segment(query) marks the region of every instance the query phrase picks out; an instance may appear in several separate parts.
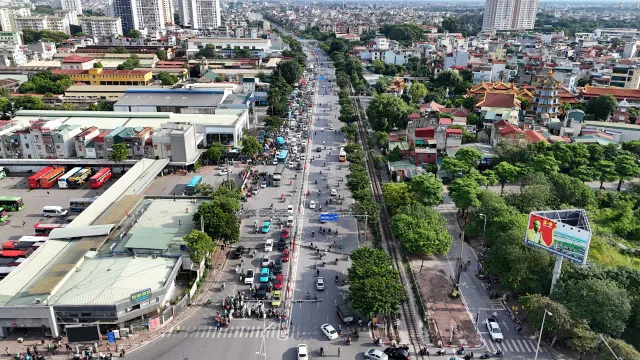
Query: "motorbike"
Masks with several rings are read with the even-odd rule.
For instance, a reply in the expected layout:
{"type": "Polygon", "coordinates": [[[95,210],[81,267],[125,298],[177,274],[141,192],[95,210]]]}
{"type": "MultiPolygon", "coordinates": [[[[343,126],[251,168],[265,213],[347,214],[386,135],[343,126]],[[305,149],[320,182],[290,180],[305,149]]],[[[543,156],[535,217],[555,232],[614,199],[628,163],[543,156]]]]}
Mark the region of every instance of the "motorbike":
{"type": "Polygon", "coordinates": [[[463,358],[464,360],[468,360],[472,359],[474,355],[473,356],[473,352],[469,352],[463,356],[463,358]]]}
{"type": "Polygon", "coordinates": [[[465,350],[464,347],[459,347],[456,351],[456,355],[461,355],[465,354],[465,350]]]}
{"type": "Polygon", "coordinates": [[[441,348],[437,350],[435,354],[436,355],[446,355],[446,350],[443,348],[441,348]]]}
{"type": "Polygon", "coordinates": [[[492,353],[489,351],[487,351],[481,355],[480,358],[481,359],[488,359],[492,357],[492,353]]]}
{"type": "Polygon", "coordinates": [[[345,337],[345,341],[346,345],[351,345],[351,338],[347,337],[345,337]]]}
{"type": "Polygon", "coordinates": [[[517,326],[516,328],[516,332],[520,335],[523,335],[524,334],[523,330],[521,326],[517,326]]]}
{"type": "Polygon", "coordinates": [[[428,356],[430,355],[428,350],[427,347],[426,347],[419,349],[419,355],[424,356],[428,356]]]}

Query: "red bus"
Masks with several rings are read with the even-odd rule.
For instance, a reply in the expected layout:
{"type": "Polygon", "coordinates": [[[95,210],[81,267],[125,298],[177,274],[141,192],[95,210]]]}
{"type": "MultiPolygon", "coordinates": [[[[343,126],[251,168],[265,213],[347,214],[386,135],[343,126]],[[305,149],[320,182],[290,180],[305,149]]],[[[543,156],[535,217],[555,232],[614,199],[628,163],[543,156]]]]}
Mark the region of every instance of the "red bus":
{"type": "Polygon", "coordinates": [[[34,226],[36,236],[48,236],[53,229],[66,227],[66,224],[52,224],[36,223],[34,226]]]}
{"type": "Polygon", "coordinates": [[[0,253],[0,257],[7,258],[25,257],[29,255],[30,255],[30,251],[33,252],[32,248],[27,250],[1,250],[0,253]]]}
{"type": "Polygon", "coordinates": [[[94,175],[89,179],[89,183],[91,188],[95,189],[99,188],[112,177],[113,173],[112,174],[112,169],[108,167],[100,169],[95,175],[94,175]]]}
{"type": "Polygon", "coordinates": [[[54,170],[54,167],[49,166],[49,167],[44,168],[28,178],[28,183],[29,187],[33,189],[41,187],[40,186],[40,179],[46,175],[53,170],[54,170]]]}
{"type": "Polygon", "coordinates": [[[47,189],[53,187],[57,182],[58,178],[62,177],[65,173],[67,168],[63,167],[58,167],[56,168],[55,168],[40,179],[40,186],[41,188],[45,188],[47,189]]]}

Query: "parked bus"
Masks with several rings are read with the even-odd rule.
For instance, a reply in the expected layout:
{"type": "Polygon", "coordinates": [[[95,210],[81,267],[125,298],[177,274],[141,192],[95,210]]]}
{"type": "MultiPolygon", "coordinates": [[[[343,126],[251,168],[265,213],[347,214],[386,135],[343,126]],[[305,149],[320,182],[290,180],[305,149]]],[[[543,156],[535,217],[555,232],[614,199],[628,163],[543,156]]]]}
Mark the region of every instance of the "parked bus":
{"type": "Polygon", "coordinates": [[[23,209],[24,205],[23,201],[21,197],[13,196],[0,196],[0,206],[4,208],[7,211],[18,211],[23,209]]]}
{"type": "Polygon", "coordinates": [[[58,187],[61,188],[67,188],[69,187],[68,183],[68,179],[74,175],[83,168],[79,167],[75,167],[73,168],[58,179],[58,187]]]}
{"type": "Polygon", "coordinates": [[[343,147],[340,148],[339,157],[339,161],[341,162],[345,162],[347,159],[347,155],[343,147]]]}
{"type": "Polygon", "coordinates": [[[66,170],[65,167],[59,167],[55,168],[43,177],[40,180],[40,187],[43,188],[47,189],[52,187],[56,184],[58,179],[62,176],[63,176],[66,170]]]}
{"type": "Polygon", "coordinates": [[[283,164],[278,164],[275,169],[274,173],[273,174],[273,186],[280,186],[283,176],[284,171],[287,165],[283,164]]]}
{"type": "Polygon", "coordinates": [[[89,179],[89,183],[91,188],[95,189],[99,188],[112,177],[113,173],[112,174],[112,169],[108,167],[106,167],[101,169],[94,175],[89,179]]]}
{"type": "Polygon", "coordinates": [[[91,205],[98,197],[94,197],[92,198],[74,198],[70,199],[70,211],[74,211],[79,212],[83,211],[91,205]]]}
{"type": "Polygon", "coordinates": [[[286,147],[286,143],[284,139],[285,138],[278,136],[280,137],[276,137],[276,141],[279,148],[280,149],[284,149],[286,147]]]}
{"type": "Polygon", "coordinates": [[[197,190],[197,186],[202,183],[202,176],[196,175],[190,181],[187,185],[185,191],[187,195],[192,195],[196,194],[197,190]]]}
{"type": "Polygon", "coordinates": [[[281,163],[285,163],[288,161],[289,151],[287,150],[282,150],[278,156],[278,162],[281,163]]]}
{"type": "Polygon", "coordinates": [[[44,168],[28,178],[28,183],[29,187],[33,189],[41,187],[40,186],[40,179],[42,178],[50,172],[54,170],[54,167],[50,166],[44,168]]]}
{"type": "Polygon", "coordinates": [[[6,172],[4,167],[0,167],[0,179],[2,179],[6,177],[6,172]]]}
{"type": "Polygon", "coordinates": [[[53,229],[66,227],[66,224],[52,224],[36,223],[34,226],[36,236],[48,236],[53,229]]]}
{"type": "Polygon", "coordinates": [[[69,187],[76,189],[82,187],[88,180],[91,176],[93,172],[91,168],[89,167],[85,167],[87,168],[83,168],[79,171],[73,176],[68,179],[69,187]]]}

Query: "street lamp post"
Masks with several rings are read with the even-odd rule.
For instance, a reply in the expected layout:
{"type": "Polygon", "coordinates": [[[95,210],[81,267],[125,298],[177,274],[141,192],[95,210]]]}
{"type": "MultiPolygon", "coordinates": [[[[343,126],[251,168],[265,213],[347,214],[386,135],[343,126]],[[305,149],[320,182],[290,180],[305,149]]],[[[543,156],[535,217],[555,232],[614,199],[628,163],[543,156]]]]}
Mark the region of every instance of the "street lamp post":
{"type": "Polygon", "coordinates": [[[541,340],[541,337],[543,332],[545,319],[547,314],[548,314],[551,316],[553,316],[553,314],[547,310],[545,308],[544,312],[541,327],[538,341],[536,349],[536,352],[534,360],[537,360],[538,356],[539,349],[541,340]]]}
{"type": "Polygon", "coordinates": [[[481,248],[483,248],[484,247],[485,235],[487,219],[487,216],[484,214],[479,214],[480,218],[483,218],[484,220],[483,230],[482,235],[481,248]]]}

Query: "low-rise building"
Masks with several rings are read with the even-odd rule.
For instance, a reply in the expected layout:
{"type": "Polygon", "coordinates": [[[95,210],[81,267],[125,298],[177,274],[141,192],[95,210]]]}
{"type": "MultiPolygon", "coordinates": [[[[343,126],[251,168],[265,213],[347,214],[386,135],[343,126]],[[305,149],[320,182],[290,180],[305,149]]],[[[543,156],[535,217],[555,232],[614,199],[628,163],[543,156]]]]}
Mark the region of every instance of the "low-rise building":
{"type": "Polygon", "coordinates": [[[70,55],[60,60],[60,68],[63,70],[87,70],[92,69],[94,64],[96,63],[95,59],[87,57],[76,55],[70,55]]]}
{"type": "Polygon", "coordinates": [[[76,157],[75,144],[75,136],[83,131],[79,126],[75,125],[62,125],[55,130],[52,135],[54,146],[56,158],[64,159],[65,158],[71,158],[76,157]]]}
{"type": "Polygon", "coordinates": [[[0,44],[0,66],[13,67],[24,66],[28,61],[21,46],[16,44],[0,44]]]}
{"type": "Polygon", "coordinates": [[[100,134],[98,127],[93,126],[86,129],[74,137],[74,143],[76,155],[79,158],[87,158],[87,146],[94,138],[100,134]]]}
{"type": "Polygon", "coordinates": [[[90,85],[140,85],[145,86],[151,84],[152,80],[152,72],[143,70],[108,70],[101,68],[92,68],[87,70],[78,69],[76,70],[70,70],[58,69],[52,70],[52,74],[68,75],[75,82],[81,82],[90,85]]]}
{"type": "Polygon", "coordinates": [[[271,53],[271,39],[236,38],[194,38],[187,40],[187,55],[194,55],[202,48],[210,44],[214,46],[217,51],[227,57],[233,57],[235,49],[243,49],[250,50],[255,57],[263,58],[271,53]]]}

